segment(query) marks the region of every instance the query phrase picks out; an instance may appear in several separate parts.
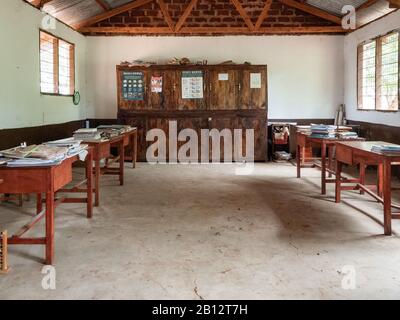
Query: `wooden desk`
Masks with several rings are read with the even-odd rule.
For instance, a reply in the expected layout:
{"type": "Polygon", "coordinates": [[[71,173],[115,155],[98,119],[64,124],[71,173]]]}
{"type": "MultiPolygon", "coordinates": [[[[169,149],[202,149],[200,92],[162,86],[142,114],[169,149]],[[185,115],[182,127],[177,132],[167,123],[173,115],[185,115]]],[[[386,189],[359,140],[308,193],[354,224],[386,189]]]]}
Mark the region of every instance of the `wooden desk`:
{"type": "Polygon", "coordinates": [[[72,181],[72,164],[80,159],[78,155],[68,158],[58,165],[38,167],[0,167],[0,178],[4,181],[0,186],[0,193],[37,193],[37,213],[30,223],[27,224],[8,239],[8,244],[33,245],[45,245],[45,264],[53,265],[54,259],[54,215],[55,207],[62,203],[87,203],[87,218],[91,218],[93,206],[92,201],[92,175],[93,153],[92,148],[88,148],[88,154],[85,160],[86,166],[86,179],[78,184],[80,188],[86,182],[86,189],[80,189],[76,185],[71,189],[64,189],[62,188],[72,181]],[[39,221],[45,216],[45,236],[37,238],[26,238],[22,236],[32,228],[39,221]],[[57,192],[71,192],[75,193],[82,192],[86,193],[86,198],[62,198],[56,199],[57,192]],[[45,201],[45,211],[42,207],[42,193],[46,194],[45,201]]]}
{"type": "MultiPolygon", "coordinates": [[[[326,194],[326,183],[334,183],[337,181],[331,177],[336,173],[333,169],[334,148],[335,148],[337,142],[344,141],[365,141],[365,139],[363,138],[341,139],[337,138],[317,138],[311,137],[301,132],[297,132],[297,145],[296,156],[297,174],[297,178],[301,178],[301,168],[305,166],[304,164],[305,156],[305,149],[312,147],[317,147],[321,149],[321,165],[313,161],[311,165],[313,167],[320,167],[321,171],[321,194],[324,195],[326,194]]],[[[365,175],[364,171],[360,170],[360,176],[365,175]]],[[[310,158],[314,160],[318,158],[310,158]]],[[[347,180],[347,182],[351,182],[351,180],[347,180]]]]}
{"type": "Polygon", "coordinates": [[[137,127],[135,127],[131,130],[124,133],[124,147],[129,147],[130,149],[130,156],[126,157],[125,156],[125,160],[131,160],[132,162],[133,168],[136,168],[137,156],[137,147],[138,131],[137,127]]]}
{"type": "Polygon", "coordinates": [[[341,203],[341,190],[355,190],[359,189],[369,194],[379,202],[383,204],[384,218],[384,231],[385,235],[392,235],[392,219],[400,219],[400,212],[392,212],[392,207],[400,211],[400,205],[392,205],[391,194],[391,169],[392,165],[397,165],[400,161],[400,155],[395,156],[387,155],[371,151],[372,146],[384,144],[387,145],[393,145],[389,143],[377,141],[367,142],[341,142],[337,143],[336,148],[337,165],[336,168],[336,202],[341,203]],[[370,165],[378,166],[378,179],[377,194],[375,193],[365,185],[365,181],[361,181],[354,186],[350,188],[342,186],[343,179],[341,178],[343,164],[354,165],[358,164],[363,167],[370,165]]]}
{"type": "Polygon", "coordinates": [[[124,153],[124,135],[120,135],[122,136],[115,137],[109,140],[91,141],[84,141],[84,143],[90,145],[94,149],[93,154],[93,159],[95,163],[94,171],[95,179],[94,187],[95,199],[95,207],[99,206],[100,202],[100,176],[104,174],[111,175],[119,175],[120,186],[124,184],[124,160],[125,162],[124,153]],[[105,167],[101,168],[100,162],[102,159],[106,160],[111,157],[111,147],[112,145],[117,147],[120,155],[118,160],[119,162],[119,168],[113,168],[109,167],[107,162],[105,167]]]}

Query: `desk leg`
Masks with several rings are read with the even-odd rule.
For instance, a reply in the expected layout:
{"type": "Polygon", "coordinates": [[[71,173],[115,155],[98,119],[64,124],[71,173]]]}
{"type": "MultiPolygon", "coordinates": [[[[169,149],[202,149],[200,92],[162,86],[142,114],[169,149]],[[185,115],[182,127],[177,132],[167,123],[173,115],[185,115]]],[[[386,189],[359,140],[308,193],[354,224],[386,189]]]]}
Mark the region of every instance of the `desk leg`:
{"type": "Polygon", "coordinates": [[[137,156],[137,149],[138,135],[138,131],[136,130],[133,136],[133,156],[132,154],[133,158],[133,168],[136,168],[137,156]]]}
{"type": "Polygon", "coordinates": [[[36,197],[36,212],[37,214],[41,213],[43,209],[42,198],[42,194],[40,193],[38,193],[36,197]]]}
{"type": "Polygon", "coordinates": [[[119,145],[119,152],[120,156],[119,161],[119,175],[120,185],[122,186],[124,183],[124,164],[125,158],[124,147],[124,143],[122,139],[119,145]]]}
{"type": "Polygon", "coordinates": [[[382,198],[383,198],[383,165],[379,163],[378,168],[377,186],[378,194],[378,196],[382,198]]]}
{"type": "Polygon", "coordinates": [[[385,160],[384,164],[383,165],[383,188],[384,210],[384,231],[385,235],[389,236],[392,235],[392,227],[391,222],[392,224],[391,202],[391,164],[390,160],[385,160]]]}
{"type": "Polygon", "coordinates": [[[326,194],[326,157],[327,147],[325,142],[323,140],[321,147],[321,194],[324,195],[326,194]]]}
{"type": "Polygon", "coordinates": [[[54,260],[54,209],[55,207],[54,202],[55,196],[54,194],[54,190],[50,191],[52,192],[47,192],[46,195],[46,250],[45,248],[46,252],[45,264],[48,265],[52,265],[54,260]]]}
{"type": "Polygon", "coordinates": [[[297,147],[296,156],[297,172],[297,178],[301,178],[301,155],[302,149],[300,145],[298,143],[297,147]]]}
{"type": "Polygon", "coordinates": [[[341,181],[342,167],[342,163],[339,161],[337,161],[336,164],[336,174],[335,193],[335,197],[336,203],[340,203],[341,201],[341,181]]]}
{"type": "Polygon", "coordinates": [[[93,189],[92,185],[93,175],[93,153],[89,152],[86,159],[86,167],[87,191],[86,189],[87,195],[87,217],[88,219],[92,218],[93,212],[93,189]]]}
{"type": "Polygon", "coordinates": [[[95,162],[95,206],[97,207],[99,206],[99,202],[100,178],[100,162],[99,155],[97,155],[95,162]]]}
{"type": "MultiPolygon", "coordinates": [[[[360,172],[359,175],[360,183],[361,185],[365,185],[366,177],[366,173],[365,175],[366,169],[366,165],[364,163],[360,163],[360,169],[359,167],[360,172]]],[[[362,195],[366,194],[365,193],[363,189],[360,189],[360,194],[362,195]]]]}
{"type": "Polygon", "coordinates": [[[328,161],[329,175],[328,173],[329,178],[332,178],[333,162],[334,147],[333,146],[329,146],[328,149],[328,161]]]}

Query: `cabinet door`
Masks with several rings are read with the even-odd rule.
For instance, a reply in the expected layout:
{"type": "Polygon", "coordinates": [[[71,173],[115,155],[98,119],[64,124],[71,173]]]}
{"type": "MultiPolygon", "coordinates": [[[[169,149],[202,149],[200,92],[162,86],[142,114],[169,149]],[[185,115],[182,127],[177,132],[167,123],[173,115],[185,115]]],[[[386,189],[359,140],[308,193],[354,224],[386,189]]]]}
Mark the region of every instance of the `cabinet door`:
{"type": "MultiPolygon", "coordinates": [[[[235,150],[234,141],[234,129],[236,129],[238,125],[237,121],[237,117],[233,116],[212,116],[209,120],[209,124],[210,134],[212,129],[218,129],[220,138],[219,143],[220,153],[218,154],[214,147],[213,151],[213,144],[211,136],[209,140],[210,161],[215,157],[219,158],[220,162],[228,161],[226,162],[234,161],[234,148],[235,150]],[[230,154],[225,154],[225,147],[231,150],[230,154]],[[226,159],[225,155],[229,156],[230,159],[226,159]],[[228,129],[224,132],[223,131],[224,129],[228,129]]],[[[216,139],[214,143],[218,143],[216,139]]]]}
{"type": "Polygon", "coordinates": [[[147,79],[147,86],[148,90],[147,97],[147,110],[176,110],[179,91],[177,89],[177,72],[170,70],[150,70],[147,79]],[[155,83],[160,80],[159,85],[161,85],[161,93],[159,87],[155,83]]]}
{"type": "Polygon", "coordinates": [[[192,111],[197,110],[208,110],[207,101],[208,91],[207,87],[208,79],[208,74],[204,69],[198,69],[183,71],[176,71],[176,80],[177,78],[176,87],[178,92],[177,109],[180,110],[188,110],[192,111]],[[197,75],[196,77],[196,72],[198,72],[198,75],[202,74],[202,79],[201,81],[197,75]],[[197,94],[199,98],[191,98],[189,97],[197,94]],[[193,71],[193,78],[188,74],[193,71]],[[197,89],[199,91],[196,93],[197,89]]]}
{"type": "Polygon", "coordinates": [[[246,129],[254,129],[254,161],[267,161],[267,118],[265,114],[265,116],[249,117],[238,117],[238,128],[243,130],[242,132],[243,136],[242,143],[242,155],[245,155],[246,151],[246,129]]]}
{"type": "MultiPolygon", "coordinates": [[[[202,117],[188,117],[186,118],[179,118],[177,126],[178,131],[178,135],[182,130],[187,129],[191,129],[195,131],[198,139],[197,144],[197,158],[194,152],[187,151],[186,154],[187,160],[195,162],[201,162],[201,129],[208,129],[208,118],[202,117]]],[[[190,140],[187,136],[186,141],[178,141],[177,146],[178,144],[178,154],[179,156],[179,151],[182,146],[190,140]]]]}
{"type": "Polygon", "coordinates": [[[117,72],[118,90],[118,105],[121,110],[142,110],[146,109],[147,80],[148,76],[148,72],[143,70],[120,70],[117,72]]]}
{"type": "Polygon", "coordinates": [[[218,70],[210,70],[210,82],[209,86],[210,94],[209,92],[210,100],[210,110],[232,110],[237,109],[237,101],[239,85],[239,81],[238,76],[239,72],[236,70],[225,70],[222,69],[218,70]]]}
{"type": "Polygon", "coordinates": [[[242,109],[252,110],[257,109],[267,109],[268,96],[267,93],[267,71],[265,67],[260,68],[254,68],[242,69],[240,79],[239,108],[242,109]]]}

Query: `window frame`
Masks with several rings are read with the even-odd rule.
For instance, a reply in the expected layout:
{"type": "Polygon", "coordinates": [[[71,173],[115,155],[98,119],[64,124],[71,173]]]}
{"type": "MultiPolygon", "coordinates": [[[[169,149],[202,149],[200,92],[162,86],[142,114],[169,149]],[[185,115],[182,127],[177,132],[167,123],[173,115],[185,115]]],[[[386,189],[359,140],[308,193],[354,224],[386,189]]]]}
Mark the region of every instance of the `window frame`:
{"type": "Polygon", "coordinates": [[[381,35],[380,35],[372,39],[367,40],[358,44],[356,56],[357,60],[357,69],[356,73],[357,81],[357,85],[356,89],[357,93],[357,110],[367,112],[374,112],[393,113],[400,112],[400,29],[396,29],[381,35]],[[381,45],[383,38],[387,36],[396,33],[398,34],[398,40],[399,44],[398,51],[398,88],[397,92],[398,96],[398,106],[397,110],[387,110],[377,109],[378,104],[377,100],[379,96],[378,92],[379,88],[378,81],[378,60],[379,58],[378,51],[381,48],[377,48],[381,45]],[[360,46],[363,46],[374,41],[376,42],[375,63],[375,96],[374,109],[364,109],[360,108],[360,104],[359,85],[360,87],[359,78],[359,50],[360,46]]]}
{"type": "MultiPolygon", "coordinates": [[[[75,44],[51,33],[45,30],[39,28],[39,74],[40,94],[43,95],[52,96],[69,97],[73,97],[76,89],[76,57],[75,44]],[[42,81],[41,74],[41,32],[56,39],[57,41],[57,61],[56,65],[57,75],[57,93],[43,92],[41,86],[42,81]],[[70,66],[70,73],[73,69],[73,75],[71,78],[71,88],[73,92],[70,94],[63,94],[59,93],[60,89],[59,80],[60,76],[59,71],[59,41],[62,41],[72,46],[73,50],[72,61],[72,66],[70,66]]],[[[70,60],[71,62],[71,57],[70,60]]]]}

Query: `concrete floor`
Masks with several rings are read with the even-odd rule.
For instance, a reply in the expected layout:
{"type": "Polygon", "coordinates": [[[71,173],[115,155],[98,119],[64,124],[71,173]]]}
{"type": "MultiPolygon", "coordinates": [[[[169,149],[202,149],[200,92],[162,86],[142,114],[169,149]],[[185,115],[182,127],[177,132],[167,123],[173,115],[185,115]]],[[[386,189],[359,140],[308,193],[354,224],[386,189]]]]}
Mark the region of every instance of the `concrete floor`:
{"type": "MultiPolygon", "coordinates": [[[[400,220],[393,223],[395,235],[391,237],[383,236],[381,207],[368,196],[360,196],[353,192],[345,193],[342,205],[333,202],[333,185],[328,186],[328,197],[319,196],[319,172],[315,169],[304,169],[304,179],[295,179],[295,167],[289,164],[256,164],[255,172],[249,176],[235,176],[233,165],[199,165],[195,166],[139,164],[136,170],[126,169],[126,186],[119,187],[112,176],[102,177],[102,206],[95,209],[94,218],[90,221],[85,218],[84,207],[78,204],[67,204],[58,208],[56,219],[56,290],[44,290],[41,285],[43,248],[39,246],[10,246],[10,262],[13,271],[0,278],[0,299],[85,299],[290,299],[400,298],[400,220]],[[355,269],[356,289],[343,290],[344,265],[355,269]]],[[[35,203],[27,203],[22,210],[10,204],[0,206],[0,226],[14,232],[27,220],[35,203]]],[[[30,232],[40,234],[42,224],[30,232]]]]}

